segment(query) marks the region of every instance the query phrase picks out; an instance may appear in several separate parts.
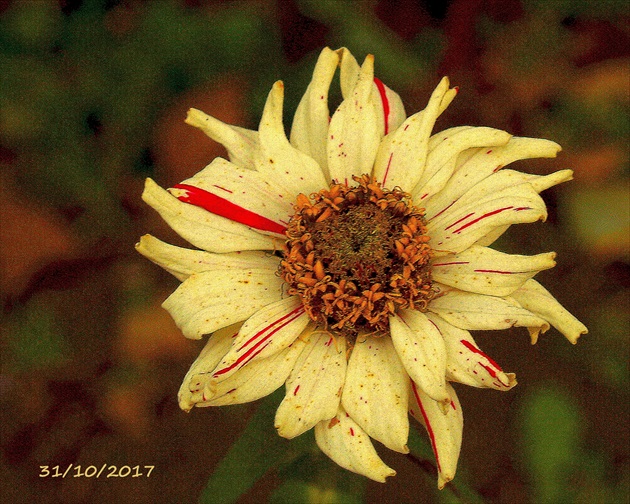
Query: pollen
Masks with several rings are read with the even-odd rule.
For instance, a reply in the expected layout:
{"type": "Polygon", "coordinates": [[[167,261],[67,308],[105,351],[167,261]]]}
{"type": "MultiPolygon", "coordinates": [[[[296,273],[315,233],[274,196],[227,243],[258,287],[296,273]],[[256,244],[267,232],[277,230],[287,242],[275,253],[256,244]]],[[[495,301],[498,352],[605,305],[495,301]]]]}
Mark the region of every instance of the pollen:
{"type": "Polygon", "coordinates": [[[334,181],[330,187],[308,197],[302,194],[297,197],[294,214],[288,224],[280,274],[288,287],[288,294],[299,296],[308,315],[327,331],[355,338],[360,333],[388,334],[389,316],[401,309],[415,309],[424,311],[435,294],[432,284],[429,263],[432,254],[424,216],[424,209],[413,206],[410,195],[397,188],[391,190],[384,188],[368,175],[353,178],[357,185],[352,187],[334,181]]]}

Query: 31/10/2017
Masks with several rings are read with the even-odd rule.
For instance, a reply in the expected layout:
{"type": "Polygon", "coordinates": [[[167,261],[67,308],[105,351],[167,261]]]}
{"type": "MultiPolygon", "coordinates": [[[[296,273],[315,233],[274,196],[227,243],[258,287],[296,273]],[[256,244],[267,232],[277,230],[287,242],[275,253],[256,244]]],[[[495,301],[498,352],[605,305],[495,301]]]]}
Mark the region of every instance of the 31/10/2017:
{"type": "Polygon", "coordinates": [[[64,478],[67,476],[72,477],[83,477],[90,478],[94,477],[98,478],[102,475],[107,478],[118,477],[122,478],[129,477],[140,477],[145,476],[149,478],[155,466],[151,465],[146,465],[142,466],[138,465],[132,466],[126,465],[120,466],[108,464],[104,464],[99,467],[92,465],[86,466],[83,470],[81,465],[75,465],[71,463],[64,470],[58,465],[52,466],[44,465],[40,466],[40,472],[39,477],[44,478],[48,477],[55,478],[59,477],[64,478]]]}

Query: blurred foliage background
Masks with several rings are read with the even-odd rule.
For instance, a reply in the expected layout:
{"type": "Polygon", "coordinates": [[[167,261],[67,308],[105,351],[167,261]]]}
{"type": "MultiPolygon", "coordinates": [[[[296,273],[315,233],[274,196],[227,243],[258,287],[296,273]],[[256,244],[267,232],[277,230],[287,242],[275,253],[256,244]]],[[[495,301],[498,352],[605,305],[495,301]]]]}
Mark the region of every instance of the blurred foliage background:
{"type": "Polygon", "coordinates": [[[625,0],[383,0],[363,1],[281,0],[222,1],[4,0],[0,4],[0,222],[2,321],[0,395],[1,455],[0,496],[3,503],[187,503],[191,502],[362,503],[484,502],[491,503],[629,503],[628,447],[629,221],[628,163],[630,62],[630,10],[625,0]],[[565,150],[557,159],[524,163],[518,168],[538,174],[572,167],[576,180],[543,194],[551,211],[548,223],[514,227],[498,245],[505,251],[527,253],[557,250],[559,266],[540,275],[542,283],[591,329],[574,347],[552,329],[533,348],[524,329],[475,335],[480,345],[509,371],[517,372],[520,386],[506,394],[458,387],[466,422],[458,477],[442,493],[436,490],[433,461],[423,434],[412,438],[413,457],[377,449],[399,475],[382,486],[345,472],[313,450],[312,432],[290,442],[276,437],[271,420],[278,397],[254,404],[181,413],[176,404],[176,389],[201,345],[184,339],[160,305],[178,282],[134,252],[133,245],[147,231],[171,242],[182,243],[139,198],[145,175],[167,187],[191,175],[224,150],[182,121],[192,105],[231,123],[256,128],[268,90],[279,77],[286,83],[286,124],[308,82],[317,53],[324,45],[349,47],[358,58],[375,53],[378,76],[401,95],[409,114],[421,109],[442,74],[462,91],[437,125],[441,129],[462,124],[487,125],[517,134],[555,139],[565,150]],[[155,465],[150,478],[40,478],[40,465],[155,465]]]}

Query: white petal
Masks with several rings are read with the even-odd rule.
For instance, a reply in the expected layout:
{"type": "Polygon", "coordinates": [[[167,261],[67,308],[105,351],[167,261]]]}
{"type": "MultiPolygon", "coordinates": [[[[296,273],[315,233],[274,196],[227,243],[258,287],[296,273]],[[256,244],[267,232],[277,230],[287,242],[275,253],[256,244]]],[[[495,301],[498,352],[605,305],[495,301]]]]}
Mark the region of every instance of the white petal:
{"type": "Polygon", "coordinates": [[[573,170],[564,169],[544,176],[525,174],[525,181],[527,182],[539,193],[553,186],[573,179],[573,170]]]}
{"type": "Polygon", "coordinates": [[[483,294],[498,296],[508,296],[517,289],[526,281],[540,271],[554,267],[556,254],[554,252],[529,256],[506,254],[486,247],[472,246],[461,253],[443,256],[434,260],[431,265],[431,273],[433,280],[461,290],[483,294]]]}
{"type": "Polygon", "coordinates": [[[426,427],[429,436],[436,460],[438,471],[438,487],[441,489],[454,478],[461,447],[463,426],[463,417],[461,405],[453,388],[448,383],[446,387],[450,400],[448,409],[445,414],[439,404],[426,395],[418,385],[412,383],[412,394],[410,400],[411,409],[410,413],[426,427]]]}
{"type": "Polygon", "coordinates": [[[485,247],[491,245],[510,228],[511,224],[504,225],[500,225],[489,231],[484,235],[479,238],[473,245],[481,246],[485,247]]]}
{"type": "Polygon", "coordinates": [[[422,176],[424,169],[428,152],[429,137],[436,121],[441,112],[441,105],[449,89],[449,83],[448,78],[444,77],[433,93],[426,108],[426,109],[411,116],[397,129],[392,131],[382,142],[378,151],[374,168],[374,177],[384,186],[410,188],[414,188],[422,176]]]}
{"type": "Polygon", "coordinates": [[[433,136],[429,144],[429,152],[426,159],[426,166],[416,186],[412,189],[411,193],[414,201],[419,203],[442,190],[454,172],[459,155],[464,151],[475,147],[486,146],[496,146],[505,145],[512,136],[504,131],[483,127],[472,127],[465,129],[456,129],[443,131],[433,136]]]}
{"type": "Polygon", "coordinates": [[[341,467],[379,482],[384,482],[387,477],[393,476],[397,473],[382,462],[377,454],[368,435],[359,426],[340,406],[336,416],[330,420],[322,421],[314,427],[316,443],[322,451],[341,467]]]}
{"type": "Polygon", "coordinates": [[[491,177],[474,187],[441,215],[429,221],[427,228],[436,257],[449,253],[457,253],[461,252],[493,232],[499,227],[511,224],[533,222],[546,219],[547,215],[546,207],[544,202],[530,184],[526,183],[515,185],[507,185],[502,189],[494,187],[494,191],[490,190],[493,185],[491,177]]]}
{"type": "Polygon", "coordinates": [[[375,88],[372,93],[372,97],[375,107],[377,124],[381,125],[380,137],[382,137],[396,130],[402,123],[406,117],[403,103],[399,95],[383,83],[380,79],[374,78],[374,84],[375,88]]]}
{"type": "Polygon", "coordinates": [[[407,441],[409,429],[408,411],[408,391],[409,381],[390,338],[369,336],[363,341],[357,340],[350,358],[342,398],[342,406],[369,436],[379,441],[389,448],[402,453],[408,453],[407,441]]]}
{"type": "Polygon", "coordinates": [[[372,172],[373,165],[380,140],[380,127],[377,123],[377,117],[372,96],[374,88],[373,79],[373,69],[374,59],[373,55],[367,55],[355,87],[350,95],[344,100],[331,118],[327,148],[328,158],[328,166],[331,178],[341,183],[352,183],[352,176],[372,172]]]}
{"type": "Polygon", "coordinates": [[[256,311],[243,325],[230,350],[225,356],[214,371],[213,375],[218,381],[225,380],[250,362],[268,357],[291,345],[306,327],[310,319],[306,313],[302,304],[297,295],[287,298],[273,302],[256,311]]]}
{"type": "MultiPolygon", "coordinates": [[[[503,170],[486,178],[471,188],[456,201],[442,212],[429,219],[435,230],[433,235],[439,245],[446,234],[439,228],[444,227],[447,232],[451,225],[458,233],[472,225],[473,227],[472,233],[457,241],[456,246],[460,248],[465,244],[489,245],[503,233],[510,226],[503,224],[494,227],[489,223],[496,219],[498,223],[507,218],[508,222],[514,211],[518,212],[525,211],[528,216],[519,215],[518,222],[530,222],[537,217],[534,208],[539,208],[541,213],[540,218],[544,220],[548,214],[543,201],[538,195],[542,190],[559,183],[571,179],[572,170],[564,170],[543,177],[519,172],[512,170],[503,170]],[[514,203],[520,200],[520,205],[506,208],[498,206],[492,202],[500,199],[504,202],[506,197],[514,197],[514,203]],[[478,210],[481,203],[489,204],[490,215],[473,211],[478,210]],[[484,221],[481,227],[476,226],[479,221],[484,221]],[[527,207],[528,200],[532,203],[527,207]],[[485,221],[489,216],[491,221],[485,221]],[[497,213],[502,214],[497,218],[497,213]]],[[[454,247],[453,243],[449,243],[450,248],[454,247]]],[[[465,233],[471,233],[469,229],[465,233]]]]}
{"type": "Polygon", "coordinates": [[[400,310],[397,315],[390,316],[390,324],[391,338],[398,355],[410,377],[428,394],[435,400],[447,404],[449,400],[445,387],[445,379],[447,355],[443,339],[437,327],[422,313],[415,310],[400,310]]]}
{"type": "Polygon", "coordinates": [[[505,373],[499,365],[483,352],[479,348],[468,331],[455,327],[433,313],[427,313],[427,317],[438,327],[445,343],[447,354],[446,379],[450,381],[454,381],[475,387],[486,388],[492,388],[496,390],[507,391],[516,385],[516,379],[514,373],[505,373]]]}
{"type": "Polygon", "coordinates": [[[276,274],[277,269],[255,269],[221,270],[197,273],[193,274],[187,279],[161,304],[171,315],[177,325],[188,338],[199,339],[204,335],[236,322],[243,320],[262,308],[281,299],[283,282],[276,274]]]}
{"type": "Polygon", "coordinates": [[[185,122],[200,129],[207,135],[214,140],[220,143],[226,148],[230,160],[238,166],[249,169],[254,169],[254,161],[258,148],[258,132],[227,124],[196,109],[193,108],[188,111],[187,117],[185,122]]]}
{"type": "MultiPolygon", "coordinates": [[[[522,287],[512,294],[512,297],[524,308],[546,320],[555,328],[563,334],[571,343],[576,344],[579,337],[583,334],[589,333],[587,327],[564,308],[544,287],[534,280],[528,280],[522,287]]],[[[536,343],[536,338],[532,337],[532,344],[536,343]]]]}
{"type": "Polygon", "coordinates": [[[543,319],[523,308],[513,299],[509,297],[498,297],[466,292],[454,289],[446,292],[442,296],[438,296],[429,303],[429,310],[437,314],[453,325],[462,329],[473,330],[485,330],[506,329],[514,326],[521,327],[527,327],[530,332],[535,331],[546,332],[549,328],[549,324],[543,319]]]}
{"type": "Polygon", "coordinates": [[[553,158],[561,149],[559,145],[548,140],[517,137],[511,137],[506,145],[489,148],[470,149],[461,153],[457,160],[455,171],[443,189],[427,201],[427,218],[430,219],[442,213],[470,189],[487,177],[509,164],[517,160],[541,157],[548,158],[553,158]]]}
{"type": "Polygon", "coordinates": [[[331,82],[339,62],[339,57],[338,53],[328,48],[324,48],[321,53],[315,66],[312,79],[296,110],[291,130],[290,141],[294,147],[313,158],[320,166],[326,179],[330,178],[328,173],[326,144],[328,133],[329,120],[328,95],[331,82]]]}
{"type": "Polygon", "coordinates": [[[342,96],[344,100],[351,96],[359,78],[361,68],[357,61],[348,49],[344,47],[339,49],[336,51],[339,56],[340,75],[339,79],[342,96]]]}
{"type": "Polygon", "coordinates": [[[263,232],[281,234],[283,238],[286,226],[293,212],[292,206],[294,202],[285,200],[283,195],[273,185],[268,183],[258,172],[241,168],[222,158],[215,158],[212,163],[192,177],[182,182],[168,191],[175,196],[180,198],[188,186],[202,190],[212,195],[204,206],[207,210],[263,232]]]}
{"type": "Polygon", "coordinates": [[[342,337],[334,338],[328,334],[320,331],[314,331],[294,367],[286,383],[286,394],[276,413],[275,426],[279,435],[289,439],[299,435],[315,426],[320,421],[329,420],[336,415],[346,374],[346,340],[342,337]]]}
{"type": "Polygon", "coordinates": [[[219,381],[212,379],[207,382],[203,392],[204,396],[202,401],[196,406],[220,406],[250,402],[266,396],[273,392],[283,385],[305,345],[304,341],[296,340],[292,345],[269,357],[251,362],[225,380],[219,381]]]}
{"type": "Polygon", "coordinates": [[[203,400],[203,391],[205,384],[210,378],[210,374],[231,346],[233,339],[240,329],[241,323],[237,323],[221,329],[212,334],[197,358],[193,363],[185,377],[178,393],[178,401],[181,409],[188,411],[199,402],[203,400]]]}
{"type": "Polygon", "coordinates": [[[314,159],[292,146],[285,135],[282,116],[283,112],[284,87],[282,82],[276,82],[270,92],[264,109],[259,128],[260,148],[259,156],[256,160],[256,168],[260,173],[270,184],[282,188],[285,200],[291,202],[301,193],[308,195],[328,186],[320,167],[314,159]]]}
{"type": "MultiPolygon", "coordinates": [[[[537,194],[555,185],[572,179],[573,172],[570,170],[561,170],[545,176],[532,175],[511,170],[503,170],[500,174],[493,175],[487,179],[487,182],[479,184],[465,194],[463,198],[474,197],[476,190],[486,185],[486,192],[497,191],[509,184],[513,186],[520,184],[528,184],[537,194]]],[[[490,245],[504,233],[509,228],[509,224],[507,225],[499,226],[491,230],[486,234],[478,239],[475,244],[481,246],[486,246],[490,245]]]]}
{"type": "Polygon", "coordinates": [[[159,213],[169,226],[183,238],[198,248],[214,252],[229,252],[247,250],[272,250],[281,246],[280,242],[269,236],[264,235],[242,224],[209,212],[199,207],[179,200],[167,191],[158,186],[152,179],[146,179],[145,188],[141,198],[159,213]]]}
{"type": "MultiPolygon", "coordinates": [[[[374,78],[373,88],[370,99],[375,108],[377,124],[378,124],[381,137],[393,131],[400,126],[406,117],[403,103],[398,94],[396,93],[378,79],[374,78]]],[[[351,96],[359,78],[361,72],[361,68],[352,54],[346,48],[342,48],[337,51],[340,57],[340,82],[342,93],[342,97],[346,99],[351,96]]]]}
{"type": "Polygon", "coordinates": [[[137,251],[172,274],[182,282],[193,274],[208,271],[255,268],[271,269],[277,268],[278,262],[277,258],[261,251],[246,251],[220,254],[178,247],[164,242],[148,234],[141,237],[140,241],[136,246],[137,251]]]}

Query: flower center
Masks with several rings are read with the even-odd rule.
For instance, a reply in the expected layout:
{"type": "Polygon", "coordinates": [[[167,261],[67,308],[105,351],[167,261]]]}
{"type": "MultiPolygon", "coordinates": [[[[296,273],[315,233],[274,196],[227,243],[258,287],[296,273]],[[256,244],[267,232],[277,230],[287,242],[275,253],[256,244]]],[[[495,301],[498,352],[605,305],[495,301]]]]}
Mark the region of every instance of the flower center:
{"type": "Polygon", "coordinates": [[[392,190],[384,189],[367,175],[353,177],[359,186],[353,187],[335,183],[309,198],[302,194],[298,196],[294,214],[287,227],[284,257],[280,266],[280,274],[288,286],[288,294],[299,296],[309,316],[325,328],[355,338],[360,331],[377,333],[386,331],[389,326],[389,316],[402,308],[424,310],[434,294],[429,265],[431,254],[423,209],[412,206],[409,195],[398,188],[392,190]]]}

